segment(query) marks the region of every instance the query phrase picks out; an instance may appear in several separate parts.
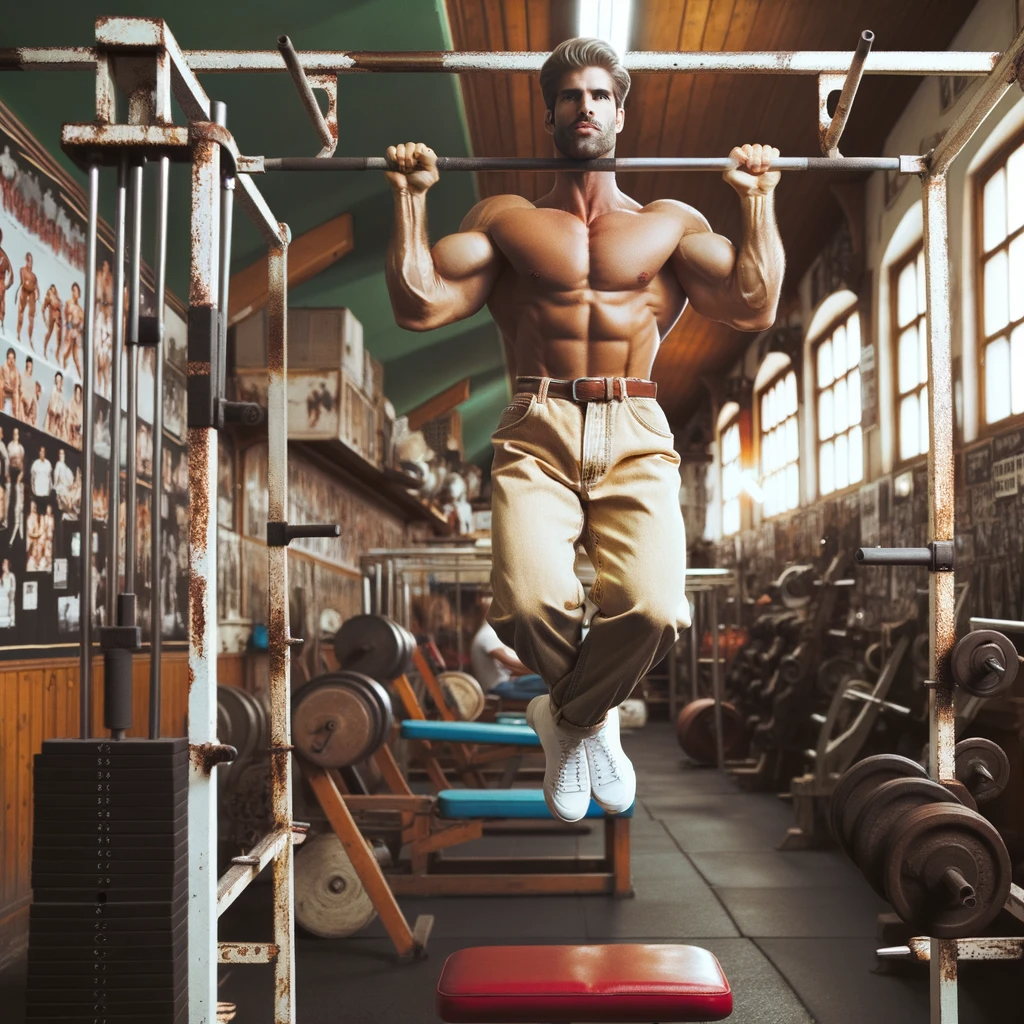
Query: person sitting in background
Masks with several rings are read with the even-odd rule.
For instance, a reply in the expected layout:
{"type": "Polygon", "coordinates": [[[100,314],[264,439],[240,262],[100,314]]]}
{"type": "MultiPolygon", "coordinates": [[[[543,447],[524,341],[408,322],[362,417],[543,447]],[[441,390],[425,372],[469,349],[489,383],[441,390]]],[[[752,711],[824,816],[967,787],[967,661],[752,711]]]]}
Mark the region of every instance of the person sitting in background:
{"type": "Polygon", "coordinates": [[[471,644],[470,655],[473,674],[485,692],[495,694],[504,699],[528,701],[534,697],[547,692],[547,688],[540,676],[531,672],[519,659],[513,649],[502,643],[492,626],[486,621],[492,600],[490,596],[482,596],[474,610],[475,620],[475,630],[471,644]]]}

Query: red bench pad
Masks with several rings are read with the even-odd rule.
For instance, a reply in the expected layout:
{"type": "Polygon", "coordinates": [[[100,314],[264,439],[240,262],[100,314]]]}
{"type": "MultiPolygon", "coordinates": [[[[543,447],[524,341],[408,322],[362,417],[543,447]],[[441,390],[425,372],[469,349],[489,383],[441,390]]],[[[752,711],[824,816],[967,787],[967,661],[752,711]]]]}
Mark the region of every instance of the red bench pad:
{"type": "Polygon", "coordinates": [[[715,1021],[728,1017],[732,1011],[731,988],[715,956],[695,946],[662,944],[609,944],[576,946],[497,946],[466,948],[448,957],[437,985],[436,1003],[438,1015],[446,1022],[504,1022],[510,1024],[573,1022],[660,1022],[715,1021]]]}

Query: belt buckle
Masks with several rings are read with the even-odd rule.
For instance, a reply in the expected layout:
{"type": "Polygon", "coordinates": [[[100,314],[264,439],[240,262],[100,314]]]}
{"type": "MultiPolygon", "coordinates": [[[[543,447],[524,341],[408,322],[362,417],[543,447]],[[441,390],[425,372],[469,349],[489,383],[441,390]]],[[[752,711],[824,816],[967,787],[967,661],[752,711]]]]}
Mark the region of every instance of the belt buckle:
{"type": "Polygon", "coordinates": [[[593,382],[603,382],[604,378],[594,377],[583,377],[581,378],[576,378],[571,381],[571,393],[573,401],[579,402],[583,401],[577,396],[577,385],[582,382],[584,383],[593,382]]]}

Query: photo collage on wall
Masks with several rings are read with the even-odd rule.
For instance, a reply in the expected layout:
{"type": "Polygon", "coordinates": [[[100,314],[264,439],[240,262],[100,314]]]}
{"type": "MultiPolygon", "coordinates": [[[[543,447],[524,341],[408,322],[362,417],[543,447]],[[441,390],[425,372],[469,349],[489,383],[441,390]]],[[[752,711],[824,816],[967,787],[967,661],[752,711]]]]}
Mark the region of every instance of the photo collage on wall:
{"type": "MultiPolygon", "coordinates": [[[[82,550],[92,557],[94,626],[106,625],[107,576],[105,568],[108,525],[114,289],[109,229],[100,228],[95,287],[96,326],[93,359],[94,422],[93,535],[88,545],[81,536],[84,395],[83,362],[86,238],[82,191],[0,103],[0,658],[50,654],[54,645],[73,647],[79,642],[82,550]]],[[[187,459],[185,451],[185,324],[168,302],[163,396],[164,442],[160,512],[165,523],[159,577],[164,587],[162,636],[168,640],[184,640],[187,593],[187,459]]],[[[153,410],[155,349],[142,349],[140,359],[136,464],[139,476],[136,590],[144,639],[148,639],[152,572],[153,410]]],[[[120,568],[123,573],[124,484],[122,479],[120,568]]],[[[153,311],[152,291],[143,285],[143,312],[153,311]]],[[[127,426],[122,418],[122,470],[127,426]]],[[[126,408],[127,382],[123,374],[122,409],[126,408]]]]}

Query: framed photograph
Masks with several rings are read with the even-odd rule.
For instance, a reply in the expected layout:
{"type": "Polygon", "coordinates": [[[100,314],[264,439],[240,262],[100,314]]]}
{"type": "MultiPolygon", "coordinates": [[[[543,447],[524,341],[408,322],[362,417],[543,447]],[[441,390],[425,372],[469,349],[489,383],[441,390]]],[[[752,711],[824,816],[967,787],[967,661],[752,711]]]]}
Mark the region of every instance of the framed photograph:
{"type": "Polygon", "coordinates": [[[165,368],[163,384],[163,426],[165,431],[180,442],[184,444],[186,435],[186,387],[185,378],[170,366],[165,368]]]}
{"type": "Polygon", "coordinates": [[[27,581],[23,583],[23,601],[22,606],[23,610],[37,610],[38,606],[38,582],[34,581],[27,581]]]}

